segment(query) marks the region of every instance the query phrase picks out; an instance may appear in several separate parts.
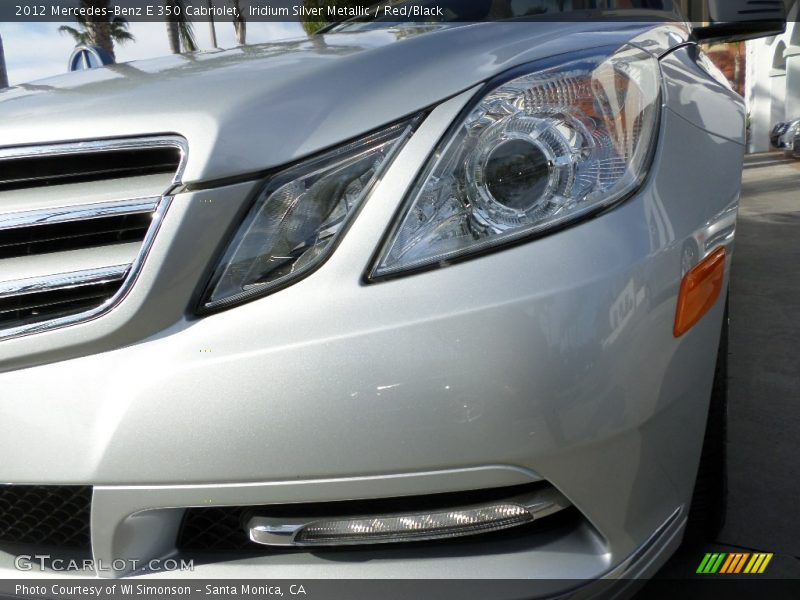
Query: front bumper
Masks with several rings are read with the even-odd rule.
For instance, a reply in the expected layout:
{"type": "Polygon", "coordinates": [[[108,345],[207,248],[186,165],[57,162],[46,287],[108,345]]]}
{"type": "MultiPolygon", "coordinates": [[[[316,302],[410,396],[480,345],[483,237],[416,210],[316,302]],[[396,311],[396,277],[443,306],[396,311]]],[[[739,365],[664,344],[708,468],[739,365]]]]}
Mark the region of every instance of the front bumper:
{"type": "MultiPolygon", "coordinates": [[[[116,310],[92,323],[7,342],[0,427],[1,481],[18,484],[80,484],[94,486],[91,520],[92,555],[98,560],[145,559],[174,554],[176,533],[186,507],[342,501],[501,487],[545,480],[559,489],[578,509],[581,521],[554,534],[505,543],[409,550],[398,547],[335,554],[303,552],[208,560],[193,576],[566,578],[573,580],[645,572],[664,559],[679,540],[698,462],[723,308],[721,302],[681,340],[672,337],[682,243],[707,221],[706,199],[713,194],[724,207],[738,196],[738,184],[724,168],[740,159],[741,147],[718,140],[665,110],[660,148],[649,183],[637,196],[605,215],[546,238],[445,269],[374,285],[362,283],[369,259],[427,153],[469,97],[468,93],[439,106],[407,145],[331,259],[316,273],[279,293],[200,320],[186,314],[230,223],[234,223],[258,185],[246,184],[177,195],[133,291],[116,310]],[[721,158],[689,169],[673,160],[690,144],[721,158]]],[[[20,549],[0,548],[0,573],[20,577],[12,558],[20,549]]],[[[123,569],[96,573],[109,577],[129,573],[123,569]]]]}

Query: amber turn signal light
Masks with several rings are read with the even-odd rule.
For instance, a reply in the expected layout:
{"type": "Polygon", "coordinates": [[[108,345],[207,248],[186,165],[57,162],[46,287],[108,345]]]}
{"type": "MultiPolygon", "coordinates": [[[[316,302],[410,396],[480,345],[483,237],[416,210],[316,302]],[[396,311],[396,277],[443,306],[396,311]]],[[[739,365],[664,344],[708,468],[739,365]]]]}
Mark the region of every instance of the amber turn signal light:
{"type": "Polygon", "coordinates": [[[680,289],[673,332],[675,337],[680,337],[684,334],[702,318],[715,303],[721,292],[724,279],[726,251],[724,247],[718,249],[699,263],[684,276],[680,289]]]}

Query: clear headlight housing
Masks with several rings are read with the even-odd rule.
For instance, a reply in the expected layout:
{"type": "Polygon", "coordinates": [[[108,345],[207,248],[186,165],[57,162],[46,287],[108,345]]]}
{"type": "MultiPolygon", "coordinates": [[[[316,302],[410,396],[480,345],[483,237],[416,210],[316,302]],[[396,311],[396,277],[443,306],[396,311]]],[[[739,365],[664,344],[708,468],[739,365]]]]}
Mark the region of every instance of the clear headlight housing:
{"type": "Polygon", "coordinates": [[[373,279],[427,267],[443,266],[457,259],[551,230],[606,208],[626,197],[642,184],[652,155],[660,113],[661,82],[658,60],[636,47],[626,46],[611,55],[590,55],[509,80],[486,94],[447,139],[440,145],[416,185],[371,274],[373,279]]]}
{"type": "Polygon", "coordinates": [[[376,183],[419,121],[415,118],[391,126],[383,130],[299,164],[272,177],[262,191],[219,262],[200,306],[200,312],[227,307],[271,292],[292,282],[314,270],[328,257],[376,183]]]}

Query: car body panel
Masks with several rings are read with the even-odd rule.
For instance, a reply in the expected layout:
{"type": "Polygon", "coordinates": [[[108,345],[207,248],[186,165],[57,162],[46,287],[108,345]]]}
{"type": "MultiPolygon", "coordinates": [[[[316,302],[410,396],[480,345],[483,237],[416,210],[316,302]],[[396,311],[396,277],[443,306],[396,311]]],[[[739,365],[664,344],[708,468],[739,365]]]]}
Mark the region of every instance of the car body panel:
{"type": "MultiPolygon", "coordinates": [[[[595,23],[546,23],[496,22],[440,28],[419,27],[415,34],[406,28],[315,36],[311,39],[176,56],[93,69],[25,85],[0,92],[0,138],[4,146],[84,139],[176,132],[187,138],[191,150],[183,181],[215,180],[259,171],[285,164],[429,107],[517,65],[571,51],[623,43],[653,27],[647,23],[606,23],[600,32],[595,23]]],[[[664,43],[675,43],[676,39],[664,37],[664,43]]]]}
{"type": "MultiPolygon", "coordinates": [[[[685,244],[730,215],[739,195],[743,146],[743,104],[700,67],[691,51],[678,50],[663,57],[664,99],[658,144],[649,176],[638,193],[603,213],[547,236],[448,267],[378,283],[363,279],[384,235],[433,149],[485,78],[514,64],[610,40],[621,45],[620,31],[594,35],[582,24],[541,38],[512,35],[521,24],[494,24],[440,31],[406,41],[411,55],[457,38],[478,44],[468,63],[451,63],[470,75],[452,75],[435,60],[415,73],[414,86],[430,87],[408,101],[392,81],[367,99],[372,107],[383,93],[395,98],[366,119],[346,118],[334,127],[334,112],[296,128],[293,113],[281,125],[278,109],[245,134],[244,123],[257,111],[255,86],[241,101],[221,99],[209,131],[191,113],[171,122],[191,142],[187,181],[228,176],[276,165],[365,130],[449,96],[425,120],[391,165],[332,256],[312,275],[277,293],[200,319],[191,314],[215,258],[263,182],[251,181],[177,193],[135,287],[115,310],[94,322],[2,343],[0,451],[4,457],[0,480],[29,484],[86,484],[95,486],[91,539],[96,556],[159,556],[171,553],[183,508],[244,502],[287,503],[423,494],[545,480],[562,492],[582,515],[581,525],[545,542],[495,552],[479,573],[487,577],[563,576],[578,579],[625,573],[633,556],[641,573],[656,567],[678,543],[686,517],[701,448],[724,309],[724,298],[683,338],[672,336],[685,244]],[[481,46],[483,36],[503,39],[493,51],[481,46]],[[263,139],[286,133],[286,144],[263,145],[263,139]],[[706,160],[686,160],[688,147],[706,160]]],[[[428,562],[437,553],[380,551],[367,571],[377,577],[399,572],[416,576],[469,575],[449,557],[428,562]]],[[[264,575],[279,565],[287,575],[333,574],[312,552],[210,565],[206,574],[264,575]]],[[[288,94],[292,89],[311,91],[312,70],[260,94],[288,94]]],[[[75,135],[77,124],[58,112],[52,122],[58,135],[75,135]]],[[[353,575],[365,554],[341,555],[340,575],[353,575]]],[[[119,129],[142,134],[147,104],[119,129]]],[[[321,68],[326,56],[306,46],[299,53],[321,68]]],[[[19,142],[25,110],[7,128],[19,142]]],[[[152,128],[166,126],[168,112],[154,114],[152,128]]],[[[221,81],[247,68],[235,60],[221,81]]],[[[323,94],[343,93],[346,77],[323,94]]],[[[102,118],[89,131],[111,133],[102,118]]],[[[191,76],[182,94],[202,84],[191,76]]],[[[25,106],[46,102],[34,92],[25,106]]],[[[642,36],[639,23],[625,33],[642,36]]]]}
{"type": "Polygon", "coordinates": [[[781,138],[788,128],[790,124],[787,122],[779,122],[774,125],[770,132],[770,143],[772,147],[778,148],[782,148],[781,142],[781,138]]]}
{"type": "Polygon", "coordinates": [[[713,73],[716,69],[705,56],[700,49],[694,46],[684,46],[662,58],[661,63],[665,78],[666,103],[670,110],[697,126],[714,135],[744,145],[745,135],[745,109],[740,97],[729,85],[721,73],[713,73]]]}
{"type": "Polygon", "coordinates": [[[777,147],[784,150],[784,155],[788,157],[792,155],[793,151],[794,141],[799,134],[800,136],[800,119],[795,119],[788,122],[787,127],[778,139],[777,147]]]}

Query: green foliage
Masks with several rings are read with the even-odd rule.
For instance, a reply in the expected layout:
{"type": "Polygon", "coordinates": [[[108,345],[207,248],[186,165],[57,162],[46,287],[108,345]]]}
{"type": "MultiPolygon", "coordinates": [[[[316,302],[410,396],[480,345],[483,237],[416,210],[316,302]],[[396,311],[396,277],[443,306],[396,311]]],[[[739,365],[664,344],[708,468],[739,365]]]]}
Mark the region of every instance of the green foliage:
{"type": "MultiPolygon", "coordinates": [[[[304,0],[303,3],[305,7],[309,9],[318,8],[322,8],[324,14],[328,6],[333,6],[342,8],[355,7],[359,7],[367,5],[364,0],[304,0]]],[[[305,15],[301,18],[303,27],[308,35],[312,35],[331,22],[327,20],[316,20],[319,18],[309,15],[305,15]]]]}
{"type": "MultiPolygon", "coordinates": [[[[61,35],[66,34],[73,38],[77,45],[90,45],[92,40],[90,30],[93,25],[86,17],[76,16],[77,28],[69,26],[60,26],[58,30],[61,35]]],[[[129,23],[122,17],[114,17],[110,22],[110,33],[112,41],[116,43],[123,44],[128,42],[135,41],[135,37],[129,31],[129,23]]]]}

